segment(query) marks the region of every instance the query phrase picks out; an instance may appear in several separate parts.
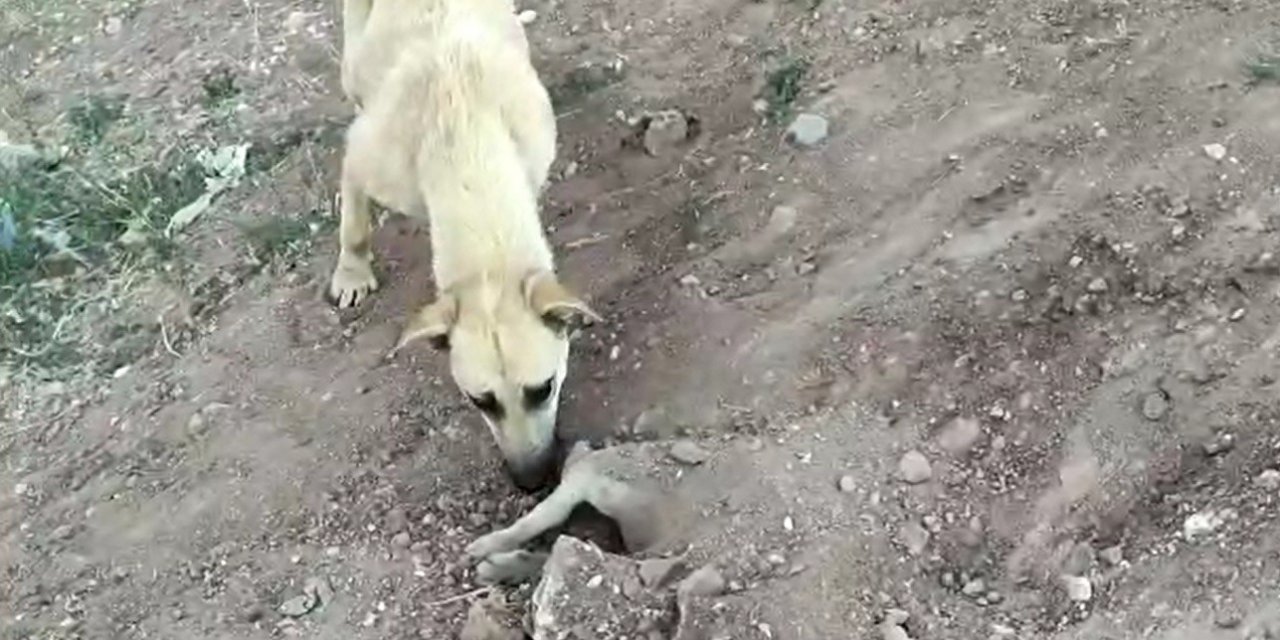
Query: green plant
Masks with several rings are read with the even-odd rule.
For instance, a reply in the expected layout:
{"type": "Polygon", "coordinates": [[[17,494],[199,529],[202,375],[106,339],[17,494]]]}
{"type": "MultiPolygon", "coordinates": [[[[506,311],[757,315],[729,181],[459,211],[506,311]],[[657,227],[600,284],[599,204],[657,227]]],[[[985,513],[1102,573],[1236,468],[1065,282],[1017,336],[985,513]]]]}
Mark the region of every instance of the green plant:
{"type": "Polygon", "coordinates": [[[786,56],[781,58],[772,70],[767,73],[762,97],[766,104],[766,114],[772,122],[782,122],[791,115],[793,105],[802,92],[803,82],[810,68],[809,62],[803,58],[786,56]]]}

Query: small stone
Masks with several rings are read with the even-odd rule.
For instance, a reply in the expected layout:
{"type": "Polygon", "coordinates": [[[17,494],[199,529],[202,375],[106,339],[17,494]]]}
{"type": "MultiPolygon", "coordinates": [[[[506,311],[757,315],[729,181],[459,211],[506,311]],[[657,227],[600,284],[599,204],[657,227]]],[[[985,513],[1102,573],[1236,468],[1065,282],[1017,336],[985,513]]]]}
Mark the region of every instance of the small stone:
{"type": "Polygon", "coordinates": [[[800,113],[787,128],[785,136],[786,140],[798,146],[805,147],[812,147],[817,145],[827,138],[829,131],[829,123],[827,119],[820,115],[808,113],[800,113]]]}
{"type": "Polygon", "coordinates": [[[281,615],[288,617],[295,618],[305,615],[311,611],[315,604],[315,598],[307,595],[301,595],[289,599],[282,603],[278,609],[281,615]]]}
{"type": "Polygon", "coordinates": [[[1229,433],[1217,433],[1213,438],[1201,445],[1205,455],[1211,457],[1220,455],[1231,451],[1235,445],[1235,437],[1229,433]]]}
{"type": "Polygon", "coordinates": [[[918,484],[929,480],[932,476],[931,464],[923,454],[917,450],[912,450],[905,453],[898,464],[898,473],[901,480],[909,484],[918,484]]]}
{"type": "Polygon", "coordinates": [[[409,522],[405,512],[402,508],[396,507],[388,510],[384,519],[384,527],[387,532],[393,534],[399,533],[406,530],[409,522]]]}
{"type": "Polygon", "coordinates": [[[701,285],[701,281],[695,274],[688,274],[679,278],[679,284],[682,286],[693,288],[701,285]]]}
{"type": "Polygon", "coordinates": [[[670,154],[678,145],[686,141],[690,136],[688,120],[685,114],[677,110],[665,110],[650,115],[646,119],[647,125],[644,130],[643,143],[646,152],[652,156],[661,156],[670,154]]]}
{"type": "Polygon", "coordinates": [[[1091,581],[1086,577],[1067,575],[1061,577],[1063,588],[1069,599],[1075,602],[1087,602],[1091,600],[1093,595],[1093,589],[1091,581]]]}
{"type": "Polygon", "coordinates": [[[987,590],[985,582],[982,579],[976,578],[967,582],[962,588],[962,592],[963,594],[972,598],[976,598],[984,595],[987,590]]]}
{"type": "Polygon", "coordinates": [[[946,425],[940,432],[937,439],[938,445],[944,450],[953,455],[961,455],[966,453],[976,444],[982,433],[980,424],[976,419],[965,417],[958,417],[946,425]]]}
{"type": "Polygon", "coordinates": [[[1143,401],[1142,408],[1142,413],[1145,418],[1152,421],[1158,421],[1164,418],[1169,409],[1169,402],[1167,396],[1161,391],[1157,390],[1146,395],[1143,401]]]}
{"type": "Polygon", "coordinates": [[[518,21],[523,25],[528,25],[536,21],[538,15],[536,11],[531,9],[527,9],[520,12],[517,16],[518,21]]]}
{"type": "Polygon", "coordinates": [[[791,230],[794,226],[798,218],[798,210],[794,207],[784,205],[780,205],[773,208],[765,230],[765,234],[771,236],[780,236],[791,230]]]}
{"type": "Polygon", "coordinates": [[[71,538],[75,530],[73,526],[69,524],[65,524],[57,527],[50,533],[50,538],[55,541],[63,541],[69,538],[71,538]]]}
{"type": "Polygon", "coordinates": [[[1211,510],[1206,510],[1188,516],[1184,522],[1183,529],[1183,538],[1190,542],[1211,534],[1219,528],[1224,522],[1222,515],[1211,510]]]}
{"type": "Polygon", "coordinates": [[[837,482],[837,487],[840,492],[845,493],[852,493],[857,489],[856,482],[852,475],[842,475],[837,482]]]}
{"type": "Polygon", "coordinates": [[[1101,293],[1105,292],[1110,288],[1107,282],[1104,278],[1098,277],[1090,281],[1086,286],[1086,290],[1091,293],[1101,293]]]}
{"type": "Polygon", "coordinates": [[[1243,617],[1240,611],[1234,607],[1228,605],[1225,608],[1215,612],[1214,623],[1217,627],[1224,629],[1234,629],[1239,627],[1243,621],[1243,617]]]}
{"type": "Polygon", "coordinates": [[[643,586],[650,588],[657,588],[663,586],[681,565],[682,561],[677,558],[657,558],[639,561],[638,573],[643,586]]]}
{"type": "Polygon", "coordinates": [[[987,601],[991,604],[997,604],[1001,603],[1004,599],[1003,595],[997,591],[993,590],[989,590],[984,596],[987,601]]]}
{"type": "Polygon", "coordinates": [[[899,535],[900,541],[907,550],[913,556],[919,556],[924,552],[928,545],[931,536],[929,531],[916,521],[912,520],[903,524],[899,531],[899,535]]]}
{"type": "Polygon", "coordinates": [[[910,613],[902,609],[894,608],[886,610],[882,623],[887,625],[904,626],[910,618],[910,613]]]}
{"type": "Polygon", "coordinates": [[[881,640],[912,640],[910,636],[903,627],[897,625],[881,624],[879,630],[881,640]]]}
{"type": "Polygon", "coordinates": [[[1099,557],[1109,565],[1113,567],[1120,566],[1123,562],[1123,548],[1118,545],[1106,548],[1099,552],[1099,557]]]}
{"type": "Polygon", "coordinates": [[[712,597],[724,594],[727,586],[724,578],[714,566],[708,565],[699,569],[688,576],[678,585],[677,592],[683,596],[712,597]]]}
{"type": "Polygon", "coordinates": [[[120,33],[123,27],[123,20],[119,17],[113,16],[107,18],[103,27],[105,33],[111,37],[120,33]]]}
{"type": "Polygon", "coordinates": [[[1015,302],[1023,302],[1027,300],[1030,294],[1024,289],[1018,289],[1013,291],[1011,295],[1011,300],[1015,302]]]}
{"type": "Polygon", "coordinates": [[[1280,488],[1280,470],[1272,469],[1266,469],[1257,476],[1254,481],[1255,486],[1262,489],[1274,491],[1280,488]]]}
{"type": "Polygon", "coordinates": [[[402,531],[394,535],[391,539],[391,545],[396,548],[401,549],[406,549],[410,547],[411,543],[411,539],[410,534],[406,531],[402,531]]]}
{"type": "Polygon", "coordinates": [[[709,453],[704,449],[693,442],[688,440],[681,440],[673,444],[669,452],[670,457],[681,463],[689,465],[699,465],[706,461],[709,457],[709,453]]]}
{"type": "Polygon", "coordinates": [[[1228,318],[1230,321],[1237,322],[1243,319],[1247,313],[1245,308],[1241,307],[1236,309],[1232,311],[1228,318]]]}
{"type": "Polygon", "coordinates": [[[1219,143],[1212,143],[1204,145],[1203,150],[1207,156],[1216,161],[1222,161],[1227,155],[1227,150],[1225,146],[1219,143]]]}

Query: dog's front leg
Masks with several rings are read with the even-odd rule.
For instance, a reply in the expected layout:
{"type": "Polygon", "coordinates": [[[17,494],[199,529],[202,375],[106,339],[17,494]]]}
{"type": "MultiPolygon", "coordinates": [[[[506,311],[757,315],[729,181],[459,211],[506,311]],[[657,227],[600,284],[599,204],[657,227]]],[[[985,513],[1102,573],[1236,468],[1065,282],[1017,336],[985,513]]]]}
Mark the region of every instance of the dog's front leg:
{"type": "Polygon", "coordinates": [[[487,534],[475,540],[467,547],[466,552],[472,558],[483,559],[498,553],[515,550],[545,532],[564,523],[573,511],[583,500],[586,488],[583,483],[583,478],[590,480],[591,476],[576,476],[570,475],[545,499],[527,514],[506,528],[487,534]]]}

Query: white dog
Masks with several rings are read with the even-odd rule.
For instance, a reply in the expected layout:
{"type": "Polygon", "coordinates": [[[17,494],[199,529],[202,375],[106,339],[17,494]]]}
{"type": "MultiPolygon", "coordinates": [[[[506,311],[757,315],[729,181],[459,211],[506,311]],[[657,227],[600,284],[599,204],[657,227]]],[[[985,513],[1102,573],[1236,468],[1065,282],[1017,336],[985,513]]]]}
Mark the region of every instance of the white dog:
{"type": "Polygon", "coordinates": [[[549,97],[529,59],[528,45],[511,0],[345,0],[342,85],[359,112],[348,133],[341,180],[340,252],[328,293],[339,307],[355,306],[379,286],[372,267],[370,199],[407,215],[429,219],[437,299],[411,317],[396,349],[421,337],[448,351],[453,380],[484,415],[516,483],[527,489],[542,485],[555,463],[555,416],[568,361],[570,324],[597,317],[586,304],[559,283],[539,215],[538,200],[556,153],[556,123],[549,97]]]}

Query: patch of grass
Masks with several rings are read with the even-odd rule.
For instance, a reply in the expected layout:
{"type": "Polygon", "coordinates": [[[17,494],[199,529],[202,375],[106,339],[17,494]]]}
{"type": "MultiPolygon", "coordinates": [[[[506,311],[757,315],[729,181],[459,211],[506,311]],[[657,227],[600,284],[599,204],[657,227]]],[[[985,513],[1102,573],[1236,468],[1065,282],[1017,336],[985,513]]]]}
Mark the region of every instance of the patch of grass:
{"type": "Polygon", "coordinates": [[[71,106],[67,113],[68,120],[72,128],[73,141],[86,145],[96,144],[102,140],[111,126],[124,115],[125,102],[123,98],[116,96],[91,95],[71,106]]]}
{"type": "Polygon", "coordinates": [[[101,304],[109,295],[115,276],[167,260],[173,249],[161,233],[170,215],[204,190],[204,170],[198,164],[178,158],[118,173],[64,165],[50,169],[35,167],[0,174],[0,314],[0,366],[53,371],[87,359],[68,327],[89,304],[101,304]]]}
{"type": "Polygon", "coordinates": [[[784,56],[777,62],[772,70],[767,73],[764,87],[761,97],[766,103],[766,114],[772,122],[779,123],[788,119],[793,111],[793,106],[803,90],[803,82],[809,72],[810,64],[805,58],[784,56]]]}
{"type": "Polygon", "coordinates": [[[587,63],[579,66],[564,76],[560,82],[549,87],[548,91],[554,107],[558,110],[571,106],[591,94],[620,82],[624,76],[621,64],[605,65],[587,63]]]}
{"type": "Polygon", "coordinates": [[[1246,63],[1245,67],[1251,81],[1255,83],[1272,82],[1280,82],[1280,55],[1266,54],[1261,54],[1251,61],[1246,63]]]}

